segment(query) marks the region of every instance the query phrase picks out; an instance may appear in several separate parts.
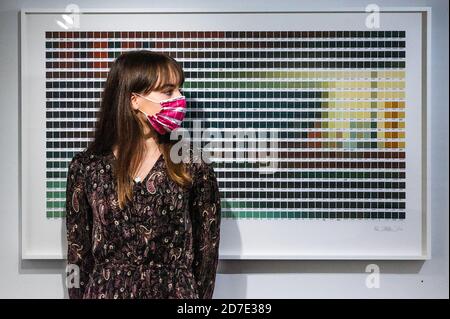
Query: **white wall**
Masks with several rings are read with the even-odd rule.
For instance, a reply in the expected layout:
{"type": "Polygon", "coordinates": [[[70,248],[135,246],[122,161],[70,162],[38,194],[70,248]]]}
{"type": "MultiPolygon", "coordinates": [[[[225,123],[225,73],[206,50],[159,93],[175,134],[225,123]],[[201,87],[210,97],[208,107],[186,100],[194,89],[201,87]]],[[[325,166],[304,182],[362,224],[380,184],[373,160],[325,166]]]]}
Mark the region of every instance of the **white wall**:
{"type": "MultiPolygon", "coordinates": [[[[432,259],[426,262],[396,261],[221,261],[214,297],[219,298],[449,298],[449,242],[448,161],[449,157],[448,130],[449,107],[448,84],[448,37],[448,0],[422,1],[377,1],[378,6],[432,6],[432,76],[432,172],[431,177],[432,197],[432,259]],[[381,269],[380,289],[368,289],[365,285],[365,266],[370,263],[376,263],[381,269]]],[[[20,260],[19,179],[20,175],[19,150],[19,10],[23,8],[63,8],[70,2],[76,3],[81,8],[123,8],[123,1],[110,0],[103,7],[100,1],[77,1],[63,2],[54,0],[30,1],[0,0],[0,151],[0,170],[2,180],[0,184],[0,281],[0,298],[66,298],[63,282],[65,265],[63,261],[24,261],[20,260]]],[[[299,10],[349,6],[363,8],[374,1],[249,1],[235,1],[236,5],[230,0],[200,1],[176,0],[168,1],[161,5],[155,1],[127,0],[128,9],[137,8],[209,8],[217,10],[299,10]]]]}

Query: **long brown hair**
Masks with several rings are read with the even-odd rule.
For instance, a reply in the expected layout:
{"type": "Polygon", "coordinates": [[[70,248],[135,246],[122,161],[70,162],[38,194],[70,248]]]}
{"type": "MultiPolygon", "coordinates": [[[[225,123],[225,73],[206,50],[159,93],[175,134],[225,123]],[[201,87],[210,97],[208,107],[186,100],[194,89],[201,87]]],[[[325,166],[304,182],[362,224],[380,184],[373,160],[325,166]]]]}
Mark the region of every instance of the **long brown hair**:
{"type": "Polygon", "coordinates": [[[113,168],[116,177],[119,206],[122,210],[128,200],[132,200],[132,192],[133,182],[131,177],[135,175],[145,154],[145,139],[153,135],[164,158],[169,176],[174,181],[183,188],[193,182],[184,163],[174,163],[170,157],[170,151],[173,145],[179,141],[170,139],[170,133],[161,135],[150,125],[144,115],[140,112],[135,112],[131,106],[131,94],[135,92],[145,95],[152,91],[159,91],[163,85],[174,79],[180,89],[184,82],[184,73],[181,66],[174,58],[162,53],[145,50],[136,50],[123,53],[115,59],[110,69],[103,92],[99,115],[97,120],[94,140],[90,144],[88,148],[95,153],[101,154],[110,153],[115,145],[118,153],[115,161],[117,165],[113,168]],[[151,129],[147,137],[144,132],[144,125],[151,129]]]}

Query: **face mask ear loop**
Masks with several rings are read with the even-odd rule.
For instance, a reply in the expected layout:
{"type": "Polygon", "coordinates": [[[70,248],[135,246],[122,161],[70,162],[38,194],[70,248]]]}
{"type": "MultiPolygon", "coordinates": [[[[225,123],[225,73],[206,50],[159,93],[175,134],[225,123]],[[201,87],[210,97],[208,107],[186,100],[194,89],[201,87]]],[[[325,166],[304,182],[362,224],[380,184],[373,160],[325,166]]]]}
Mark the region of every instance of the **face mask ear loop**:
{"type": "Polygon", "coordinates": [[[143,96],[137,93],[134,93],[141,97],[154,103],[159,104],[161,103],[159,102],[158,102],[143,96]]]}
{"type": "MultiPolygon", "coordinates": [[[[149,117],[147,113],[143,111],[138,108],[137,110],[141,112],[148,118],[149,117]]],[[[138,93],[133,93],[135,94],[145,99],[151,100],[143,96],[138,93]]]]}
{"type": "Polygon", "coordinates": [[[137,110],[141,112],[146,116],[147,117],[148,117],[147,113],[139,109],[137,110]]]}

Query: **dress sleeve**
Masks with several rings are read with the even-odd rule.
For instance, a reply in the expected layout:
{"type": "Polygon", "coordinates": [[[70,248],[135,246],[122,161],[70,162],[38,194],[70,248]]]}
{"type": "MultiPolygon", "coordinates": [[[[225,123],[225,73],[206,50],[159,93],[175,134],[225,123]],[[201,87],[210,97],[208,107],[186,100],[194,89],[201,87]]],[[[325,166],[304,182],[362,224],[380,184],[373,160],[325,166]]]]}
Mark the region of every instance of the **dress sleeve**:
{"type": "Polygon", "coordinates": [[[194,253],[193,264],[193,272],[198,288],[198,294],[200,299],[211,299],[214,292],[216,272],[218,263],[220,234],[221,210],[220,195],[216,176],[213,168],[212,163],[205,163],[202,158],[200,163],[196,164],[197,168],[194,175],[192,210],[193,246],[194,253]]]}
{"type": "Polygon", "coordinates": [[[84,168],[77,153],[69,165],[66,186],[66,222],[68,250],[67,249],[68,279],[68,293],[70,299],[82,299],[85,288],[89,280],[89,275],[93,268],[94,263],[91,251],[92,210],[88,202],[85,190],[84,168]],[[73,265],[78,266],[79,272],[79,287],[76,287],[77,280],[70,280],[70,278],[77,276],[77,272],[73,272],[73,265]]]}

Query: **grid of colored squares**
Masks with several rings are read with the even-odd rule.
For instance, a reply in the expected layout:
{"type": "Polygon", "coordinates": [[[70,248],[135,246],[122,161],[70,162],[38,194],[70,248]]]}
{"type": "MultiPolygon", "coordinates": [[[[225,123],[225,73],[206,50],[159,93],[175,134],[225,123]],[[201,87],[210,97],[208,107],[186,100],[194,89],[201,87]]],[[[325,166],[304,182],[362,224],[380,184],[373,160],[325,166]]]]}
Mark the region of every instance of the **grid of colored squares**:
{"type": "MultiPolygon", "coordinates": [[[[222,152],[222,158],[212,158],[221,191],[223,217],[239,219],[295,218],[312,219],[405,219],[406,191],[405,81],[406,33],[401,30],[377,31],[325,31],[129,31],[45,32],[46,94],[46,161],[47,218],[64,217],[67,164],[75,154],[84,149],[92,138],[103,86],[112,61],[124,51],[139,49],[166,52],[182,64],[186,78],[183,90],[188,99],[189,111],[183,125],[193,136],[212,128],[221,134],[215,140],[215,152],[222,152]],[[247,140],[269,145],[267,151],[277,156],[269,160],[274,169],[268,174],[267,164],[235,140],[237,132],[252,136],[247,140]]],[[[205,137],[200,146],[212,141],[205,137]]]]}

